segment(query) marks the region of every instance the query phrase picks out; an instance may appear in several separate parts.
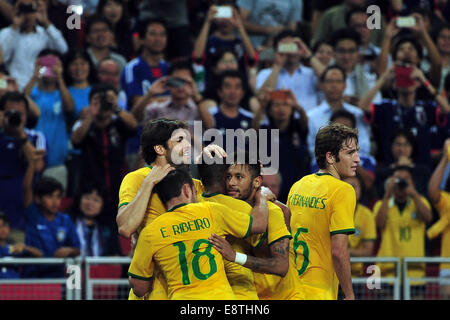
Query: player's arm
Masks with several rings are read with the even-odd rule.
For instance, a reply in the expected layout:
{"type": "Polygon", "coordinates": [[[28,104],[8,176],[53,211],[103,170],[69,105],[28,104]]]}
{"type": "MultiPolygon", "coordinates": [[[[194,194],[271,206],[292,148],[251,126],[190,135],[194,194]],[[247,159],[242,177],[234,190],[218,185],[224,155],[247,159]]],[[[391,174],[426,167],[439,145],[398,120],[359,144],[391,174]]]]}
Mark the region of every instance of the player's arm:
{"type": "Polygon", "coordinates": [[[344,293],[346,300],[354,300],[354,294],[352,286],[351,272],[350,257],[348,250],[348,235],[339,233],[337,234],[331,235],[331,251],[334,268],[339,281],[339,283],[344,293]]]}
{"type": "Polygon", "coordinates": [[[141,297],[145,295],[146,293],[150,291],[153,285],[153,278],[149,280],[143,280],[139,279],[129,276],[129,283],[134,293],[137,297],[141,297]]]}
{"type": "Polygon", "coordinates": [[[281,202],[277,200],[275,194],[268,188],[264,186],[261,187],[261,193],[265,195],[268,201],[271,201],[279,207],[282,211],[284,216],[284,220],[287,227],[290,232],[290,224],[291,212],[290,208],[281,202]]]}
{"type": "Polygon", "coordinates": [[[129,238],[138,228],[143,221],[151,194],[155,185],[165,177],[170,171],[175,169],[168,164],[163,167],[154,166],[143,182],[134,199],[128,204],[121,206],[116,217],[116,221],[118,225],[119,234],[127,238],[129,238]]]}
{"type": "Polygon", "coordinates": [[[262,273],[272,274],[284,277],[288,271],[289,267],[289,238],[283,238],[276,241],[269,246],[270,253],[270,257],[266,258],[261,258],[236,252],[228,242],[227,240],[213,233],[209,239],[209,240],[217,251],[219,251],[226,260],[240,264],[247,268],[248,268],[255,272],[262,273]]]}
{"type": "Polygon", "coordinates": [[[261,233],[265,232],[267,228],[268,214],[268,209],[267,200],[266,196],[262,195],[260,189],[255,193],[255,203],[252,209],[251,214],[253,221],[251,227],[250,233],[252,234],[257,233],[261,233]]]}

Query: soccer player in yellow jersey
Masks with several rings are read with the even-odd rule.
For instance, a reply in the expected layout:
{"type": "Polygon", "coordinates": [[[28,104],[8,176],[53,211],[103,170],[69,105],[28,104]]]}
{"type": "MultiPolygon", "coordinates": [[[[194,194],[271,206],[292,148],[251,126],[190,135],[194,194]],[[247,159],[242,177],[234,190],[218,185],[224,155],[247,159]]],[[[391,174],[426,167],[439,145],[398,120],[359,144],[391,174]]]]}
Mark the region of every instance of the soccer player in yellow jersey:
{"type": "Polygon", "coordinates": [[[358,130],[336,123],[321,128],[316,135],[315,146],[315,157],[319,170],[316,174],[307,175],[293,185],[289,193],[287,205],[291,210],[291,230],[293,237],[293,249],[295,256],[295,267],[297,271],[297,278],[307,300],[336,300],[338,296],[338,287],[341,286],[345,299],[354,299],[354,294],[352,286],[350,261],[348,249],[348,235],[354,233],[354,223],[353,218],[355,210],[356,200],[355,192],[352,186],[342,181],[343,178],[355,175],[360,160],[358,153],[358,130]]]}
{"type": "MultiPolygon", "coordinates": [[[[393,168],[393,173],[385,182],[385,192],[383,198],[375,203],[373,210],[375,217],[377,226],[381,231],[381,241],[377,256],[382,257],[425,257],[425,225],[432,220],[431,206],[426,199],[416,191],[412,177],[411,167],[407,166],[398,166],[393,168]]],[[[408,277],[420,278],[425,276],[425,268],[424,264],[419,264],[415,265],[411,265],[408,271],[408,277]]],[[[380,263],[381,275],[384,277],[392,277],[395,275],[394,264],[380,263]]],[[[412,286],[416,286],[412,295],[416,293],[424,293],[424,282],[411,282],[412,286]]]]}
{"type": "MultiPolygon", "coordinates": [[[[370,257],[374,255],[374,250],[375,242],[377,237],[376,230],[375,218],[371,210],[359,202],[364,189],[364,185],[361,176],[357,175],[358,176],[344,178],[343,180],[354,187],[356,195],[356,207],[354,217],[355,233],[349,236],[349,253],[351,257],[370,257]]],[[[351,266],[352,272],[352,276],[357,277],[364,276],[363,271],[363,263],[353,263],[351,266]]]]}
{"type": "MultiPolygon", "coordinates": [[[[446,191],[440,190],[440,185],[443,178],[446,167],[448,165],[450,157],[450,139],[447,139],[444,145],[442,157],[438,165],[432,175],[428,185],[428,192],[430,200],[439,213],[440,219],[427,230],[427,236],[431,239],[441,235],[441,257],[450,257],[450,179],[447,179],[446,186],[446,191]]],[[[440,299],[450,299],[450,285],[440,284],[440,299]]],[[[440,264],[440,277],[450,279],[450,264],[440,264]]]]}
{"type": "MultiPolygon", "coordinates": [[[[278,203],[278,205],[269,201],[268,203],[269,213],[268,228],[264,238],[258,246],[260,248],[253,250],[253,256],[247,256],[244,266],[252,270],[259,299],[264,300],[297,300],[302,299],[299,288],[296,286],[294,269],[290,268],[290,259],[289,250],[291,235],[286,224],[286,220],[289,220],[289,209],[286,218],[279,206],[283,207],[283,204],[278,203]]],[[[251,204],[255,201],[254,194],[260,188],[262,183],[261,168],[259,162],[247,155],[245,161],[241,161],[238,154],[234,162],[229,168],[226,178],[226,184],[227,194],[234,198],[239,199],[251,204]]],[[[242,253],[236,250],[231,252],[231,256],[226,255],[226,252],[220,251],[226,259],[233,260],[233,255],[242,253]]],[[[222,242],[214,242],[214,236],[211,240],[216,245],[220,245],[222,242]]]]}
{"type": "MultiPolygon", "coordinates": [[[[149,120],[144,126],[141,137],[141,153],[148,166],[129,173],[123,178],[119,193],[119,207],[116,219],[120,235],[128,238],[133,235],[134,243],[140,230],[147,224],[166,211],[159,197],[151,191],[154,187],[165,175],[176,167],[188,170],[188,164],[190,160],[190,152],[191,145],[187,132],[188,125],[182,121],[166,119],[149,120]]],[[[157,274],[152,295],[144,299],[167,299],[166,285],[161,276],[157,274]]],[[[226,155],[222,149],[211,145],[203,150],[206,154],[213,150],[220,156],[226,155]]],[[[201,194],[203,188],[200,181],[194,179],[197,191],[201,194]]],[[[129,299],[137,299],[130,290],[129,299]]]]}
{"type": "MultiPolygon", "coordinates": [[[[202,196],[202,201],[213,202],[223,204],[231,209],[250,214],[252,207],[244,201],[225,195],[226,192],[224,179],[229,165],[225,163],[221,164],[219,159],[215,158],[215,163],[209,164],[203,162],[197,165],[199,175],[205,190],[202,196]]],[[[256,290],[252,271],[234,262],[234,256],[232,261],[224,260],[225,271],[229,282],[235,295],[237,300],[259,300],[256,290]]],[[[261,238],[254,234],[253,236],[246,239],[239,239],[227,237],[230,242],[232,242],[234,248],[241,253],[249,253],[251,244],[261,238]]]]}
{"type": "Polygon", "coordinates": [[[169,299],[198,300],[223,299],[227,300],[236,299],[226,277],[222,257],[207,240],[212,233],[222,236],[231,235],[242,239],[250,234],[264,232],[267,227],[267,200],[258,191],[251,215],[239,212],[217,203],[205,202],[196,203],[197,198],[194,184],[188,172],[178,169],[168,174],[161,182],[156,185],[156,192],[169,211],[158,217],[141,231],[133,258],[129,268],[129,281],[133,291],[138,296],[142,296],[152,290],[152,279],[155,265],[159,265],[167,280],[169,299]]]}

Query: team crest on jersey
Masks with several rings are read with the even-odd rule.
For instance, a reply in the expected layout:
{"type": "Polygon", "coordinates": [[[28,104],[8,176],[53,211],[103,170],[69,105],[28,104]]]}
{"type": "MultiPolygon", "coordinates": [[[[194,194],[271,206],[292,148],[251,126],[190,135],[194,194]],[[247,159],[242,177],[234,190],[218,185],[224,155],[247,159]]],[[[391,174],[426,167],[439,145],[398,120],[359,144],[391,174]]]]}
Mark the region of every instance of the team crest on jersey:
{"type": "Polygon", "coordinates": [[[66,233],[65,229],[61,228],[60,227],[57,231],[57,235],[56,235],[58,243],[59,242],[64,242],[64,241],[66,237],[66,233]]]}

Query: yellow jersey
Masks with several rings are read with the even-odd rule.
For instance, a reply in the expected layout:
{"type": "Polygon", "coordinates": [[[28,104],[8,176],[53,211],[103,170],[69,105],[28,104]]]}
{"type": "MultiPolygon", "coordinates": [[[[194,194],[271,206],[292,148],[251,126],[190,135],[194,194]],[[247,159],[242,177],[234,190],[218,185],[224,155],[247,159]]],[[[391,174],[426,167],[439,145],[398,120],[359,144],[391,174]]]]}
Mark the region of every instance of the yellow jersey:
{"type": "MultiPolygon", "coordinates": [[[[439,234],[441,235],[441,257],[450,257],[450,193],[441,190],[440,195],[440,201],[433,206],[438,210],[440,217],[439,221],[434,224],[433,226],[428,229],[428,234],[433,229],[439,225],[439,230],[433,237],[439,234]]],[[[450,269],[450,264],[444,263],[440,265],[440,270],[446,269],[450,269]]]]}
{"type": "MultiPolygon", "coordinates": [[[[233,262],[224,260],[225,269],[228,280],[236,297],[237,300],[259,300],[254,282],[253,272],[249,269],[233,262]]],[[[217,203],[224,205],[233,210],[239,211],[249,215],[251,214],[252,208],[247,202],[219,193],[202,193],[202,201],[217,203]]],[[[236,252],[250,254],[251,243],[256,246],[260,241],[262,234],[254,234],[245,239],[236,238],[228,235],[226,238],[236,252]]]]}
{"type": "Polygon", "coordinates": [[[291,230],[293,237],[293,247],[294,261],[297,272],[297,278],[307,300],[337,300],[339,282],[335,272],[331,252],[331,236],[337,234],[353,234],[355,230],[353,218],[356,204],[356,196],[353,187],[349,184],[338,179],[327,173],[315,173],[304,177],[292,186],[288,196],[287,206],[291,209],[291,230]]]}
{"type": "MultiPolygon", "coordinates": [[[[425,222],[419,218],[415,204],[412,198],[408,199],[405,206],[402,211],[395,203],[394,198],[390,198],[388,204],[388,209],[385,228],[381,232],[381,240],[380,247],[377,254],[378,257],[425,257],[425,222]]],[[[425,277],[425,264],[419,263],[411,266],[408,271],[408,277],[425,277]]],[[[379,263],[382,277],[395,277],[394,263],[379,263]]],[[[382,204],[382,199],[375,203],[373,211],[376,217],[382,204]]],[[[429,209],[430,203],[423,197],[420,198],[429,209]]],[[[416,282],[410,283],[416,285],[422,283],[416,282]]]]}
{"type": "MultiPolygon", "coordinates": [[[[376,227],[375,218],[371,210],[362,204],[358,204],[354,217],[355,233],[349,236],[349,248],[360,248],[364,241],[376,241],[377,236],[376,231],[376,227]]],[[[357,277],[363,276],[363,263],[352,263],[352,276],[357,277]]]]}
{"type": "MultiPolygon", "coordinates": [[[[124,205],[126,205],[133,201],[137,194],[144,180],[150,172],[152,168],[150,165],[131,172],[126,175],[122,181],[119,192],[119,208],[124,205]]],[[[154,288],[150,295],[146,295],[142,298],[137,297],[130,289],[129,298],[131,300],[167,300],[167,285],[164,279],[157,269],[155,273],[154,288]]],[[[156,193],[152,193],[149,199],[144,219],[141,225],[138,229],[138,234],[144,226],[152,222],[156,218],[165,212],[166,210],[158,195],[156,193]]],[[[205,190],[200,180],[193,179],[197,192],[198,197],[205,190]]]]}
{"type": "Polygon", "coordinates": [[[246,237],[251,233],[252,216],[233,210],[221,204],[209,202],[182,204],[176,206],[156,219],[141,231],[133,258],[129,268],[129,276],[144,280],[152,280],[155,265],[159,266],[167,281],[169,299],[196,300],[205,300],[218,299],[231,300],[236,298],[227,279],[221,254],[210,244],[208,239],[212,233],[222,236],[231,235],[240,238],[246,237]]]}

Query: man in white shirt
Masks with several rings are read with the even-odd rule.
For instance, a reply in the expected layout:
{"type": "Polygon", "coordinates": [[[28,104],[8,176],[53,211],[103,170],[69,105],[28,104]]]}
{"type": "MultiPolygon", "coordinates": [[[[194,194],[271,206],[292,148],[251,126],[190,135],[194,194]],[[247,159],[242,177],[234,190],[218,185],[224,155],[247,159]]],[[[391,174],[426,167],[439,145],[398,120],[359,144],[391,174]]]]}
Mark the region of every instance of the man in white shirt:
{"type": "Polygon", "coordinates": [[[274,41],[275,59],[272,68],[263,69],[258,73],[256,83],[256,88],[259,92],[264,89],[290,89],[296,97],[297,101],[306,112],[317,106],[318,98],[318,93],[316,87],[316,83],[317,79],[325,68],[319,60],[314,56],[310,50],[301,40],[294,31],[288,30],[284,30],[275,37],[274,41]],[[301,64],[301,59],[309,60],[312,68],[307,67],[301,64]],[[290,51],[282,47],[285,45],[298,48],[294,51],[290,51]]]}
{"type": "Polygon", "coordinates": [[[333,112],[343,108],[354,115],[356,119],[356,128],[358,128],[360,152],[362,154],[370,154],[370,136],[371,134],[370,127],[364,120],[364,113],[360,108],[346,103],[343,99],[346,86],[346,77],[345,72],[340,66],[328,66],[325,70],[320,78],[320,84],[325,96],[325,100],[317,107],[307,112],[309,129],[307,141],[308,141],[308,149],[312,158],[314,158],[315,138],[318,131],[321,127],[327,125],[333,112]]]}
{"type": "Polygon", "coordinates": [[[26,86],[33,74],[35,61],[39,53],[44,49],[53,49],[63,54],[67,52],[68,48],[67,44],[62,34],[48,19],[45,1],[23,0],[16,8],[12,24],[8,27],[0,30],[0,49],[3,53],[4,62],[11,76],[15,78],[21,90],[26,86]]]}

